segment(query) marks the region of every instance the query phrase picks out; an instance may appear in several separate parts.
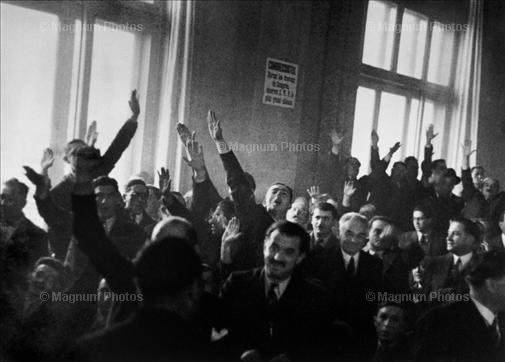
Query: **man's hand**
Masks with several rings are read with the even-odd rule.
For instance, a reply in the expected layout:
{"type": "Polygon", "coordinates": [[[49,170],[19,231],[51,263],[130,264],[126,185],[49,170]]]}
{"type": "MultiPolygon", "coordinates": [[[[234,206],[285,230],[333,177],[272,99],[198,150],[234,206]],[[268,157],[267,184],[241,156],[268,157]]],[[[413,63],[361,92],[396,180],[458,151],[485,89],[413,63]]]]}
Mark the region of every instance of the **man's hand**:
{"type": "Polygon", "coordinates": [[[343,192],[344,196],[350,197],[356,192],[356,188],[353,181],[346,181],[344,185],[344,190],[343,192]]]}
{"type": "Polygon", "coordinates": [[[95,119],[89,126],[86,134],[85,139],[86,144],[92,147],[94,147],[95,144],[97,140],[98,135],[97,128],[97,123],[95,119]]]}
{"type": "Polygon", "coordinates": [[[50,148],[46,148],[45,150],[44,148],[43,155],[41,161],[41,173],[43,176],[47,176],[49,168],[53,166],[54,160],[54,156],[53,152],[50,148]]]}
{"type": "Polygon", "coordinates": [[[25,173],[26,177],[36,186],[35,196],[40,199],[45,199],[49,194],[50,189],[51,185],[50,180],[46,173],[39,174],[34,171],[31,167],[27,166],[23,166],[25,173]]]}
{"type": "Polygon", "coordinates": [[[434,133],[434,125],[432,124],[430,124],[426,132],[426,147],[431,147],[432,145],[432,141],[438,134],[439,133],[434,133]]]}
{"type": "Polygon", "coordinates": [[[392,155],[398,150],[401,146],[400,142],[396,142],[390,149],[389,153],[392,155]]]}
{"type": "Polygon", "coordinates": [[[236,242],[242,235],[239,230],[240,230],[240,222],[237,217],[233,217],[229,222],[222,236],[221,251],[221,261],[225,264],[232,264],[232,247],[236,242]]]}
{"type": "MultiPolygon", "coordinates": [[[[190,131],[187,126],[181,123],[178,123],[176,127],[178,133],[182,143],[183,143],[183,145],[187,147],[187,143],[192,139],[194,139],[194,137],[190,131]]],[[[193,134],[195,133],[194,131],[193,134]]]]}
{"type": "Polygon", "coordinates": [[[463,154],[464,158],[469,158],[475,151],[476,153],[476,149],[475,149],[472,150],[472,143],[471,139],[466,139],[462,145],[463,154]]]}
{"type": "Polygon", "coordinates": [[[133,90],[129,101],[129,106],[132,112],[132,118],[130,118],[134,121],[136,121],[138,116],[140,113],[140,108],[139,101],[136,90],[133,90]]]}
{"type": "Polygon", "coordinates": [[[340,133],[338,132],[334,129],[332,129],[330,133],[330,137],[332,142],[332,148],[331,152],[336,155],[339,153],[341,144],[344,138],[344,133],[340,133]]]}
{"type": "Polygon", "coordinates": [[[203,153],[203,147],[195,140],[196,132],[193,132],[189,140],[186,145],[186,152],[188,157],[187,158],[183,156],[183,159],[187,165],[196,171],[201,171],[205,170],[205,163],[203,153]]]}
{"type": "Polygon", "coordinates": [[[321,196],[320,191],[320,187],[318,186],[311,186],[308,190],[307,188],[307,193],[308,193],[311,199],[316,200],[321,196]]]}
{"type": "Polygon", "coordinates": [[[159,183],[159,188],[161,192],[162,195],[165,195],[170,191],[171,187],[171,180],[169,170],[163,167],[158,171],[159,183]]]}
{"type": "Polygon", "coordinates": [[[376,148],[378,147],[379,137],[379,136],[375,129],[373,129],[371,135],[371,141],[372,147],[376,148]]]}
{"type": "Polygon", "coordinates": [[[210,136],[214,142],[220,142],[224,141],[223,135],[222,134],[222,130],[220,126],[220,121],[216,119],[215,113],[211,110],[209,110],[207,117],[207,122],[210,136]]]}

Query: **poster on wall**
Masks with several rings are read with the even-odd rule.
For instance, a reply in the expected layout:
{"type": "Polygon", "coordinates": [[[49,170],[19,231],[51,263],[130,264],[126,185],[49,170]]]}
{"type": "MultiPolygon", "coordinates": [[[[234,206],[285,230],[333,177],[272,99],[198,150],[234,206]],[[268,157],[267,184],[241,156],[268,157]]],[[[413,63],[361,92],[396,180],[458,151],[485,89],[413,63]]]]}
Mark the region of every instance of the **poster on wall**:
{"type": "Polygon", "coordinates": [[[298,70],[298,65],[275,59],[267,58],[266,64],[265,79],[263,102],[265,104],[289,108],[294,108],[295,104],[298,70]]]}

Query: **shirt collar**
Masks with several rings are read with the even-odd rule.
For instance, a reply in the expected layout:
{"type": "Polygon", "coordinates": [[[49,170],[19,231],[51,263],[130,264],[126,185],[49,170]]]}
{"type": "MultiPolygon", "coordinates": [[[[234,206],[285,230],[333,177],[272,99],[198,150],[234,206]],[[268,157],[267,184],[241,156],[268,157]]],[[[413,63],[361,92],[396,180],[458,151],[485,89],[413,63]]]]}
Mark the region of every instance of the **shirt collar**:
{"type": "Polygon", "coordinates": [[[477,300],[470,296],[472,301],[481,315],[484,319],[488,327],[492,325],[496,316],[495,315],[492,311],[477,300]]]}
{"type": "Polygon", "coordinates": [[[357,267],[359,259],[360,254],[359,252],[353,255],[352,256],[348,254],[342,250],[342,254],[344,259],[346,269],[350,261],[351,257],[355,258],[354,259],[355,265],[356,270],[357,268],[357,267]]]}
{"type": "Polygon", "coordinates": [[[453,254],[453,264],[456,264],[458,258],[461,259],[461,268],[463,269],[468,263],[472,257],[473,256],[473,252],[470,252],[470,253],[460,256],[453,254]]]}
{"type": "MultiPolygon", "coordinates": [[[[291,279],[291,275],[290,277],[283,281],[279,283],[278,283],[277,287],[274,288],[274,293],[275,291],[278,300],[280,300],[280,299],[284,293],[291,279]]],[[[266,294],[268,294],[269,286],[274,282],[271,282],[265,275],[265,280],[266,294]]]]}

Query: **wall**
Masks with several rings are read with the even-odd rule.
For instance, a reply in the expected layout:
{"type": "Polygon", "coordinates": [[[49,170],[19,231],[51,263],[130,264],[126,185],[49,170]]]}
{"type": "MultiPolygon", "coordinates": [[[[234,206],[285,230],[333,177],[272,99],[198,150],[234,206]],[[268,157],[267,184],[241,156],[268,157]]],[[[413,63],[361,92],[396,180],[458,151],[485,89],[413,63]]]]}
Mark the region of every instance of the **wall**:
{"type": "MultiPolygon", "coordinates": [[[[271,149],[276,145],[277,151],[236,152],[242,166],[253,174],[257,183],[257,199],[261,201],[268,186],[276,181],[282,181],[294,187],[296,194],[304,194],[309,186],[323,181],[324,176],[317,172],[324,165],[330,139],[327,135],[338,119],[339,111],[348,121],[353,119],[355,83],[347,77],[358,69],[354,65],[359,58],[361,20],[355,21],[353,15],[357,2],[362,17],[363,2],[344,1],[337,4],[327,1],[200,1],[196,6],[194,57],[190,96],[190,108],[187,122],[192,129],[196,129],[204,148],[206,161],[211,176],[222,195],[226,190],[222,165],[208,135],[205,121],[208,108],[213,109],[222,121],[224,135],[227,141],[248,145],[256,144],[271,149]],[[262,104],[265,70],[265,63],[267,56],[298,64],[299,71],[295,109],[283,108],[262,104]],[[299,151],[288,150],[287,144],[298,145],[299,151]],[[328,44],[332,49],[332,54],[327,54],[328,44]],[[325,105],[322,95],[326,94],[325,105]]],[[[191,187],[189,170],[185,167],[182,188],[183,192],[191,187]]]]}
{"type": "Polygon", "coordinates": [[[485,1],[484,9],[483,50],[482,63],[481,96],[478,135],[478,144],[477,163],[484,166],[488,170],[488,174],[499,179],[503,189],[505,185],[505,59],[505,3],[498,1],[485,1]]]}

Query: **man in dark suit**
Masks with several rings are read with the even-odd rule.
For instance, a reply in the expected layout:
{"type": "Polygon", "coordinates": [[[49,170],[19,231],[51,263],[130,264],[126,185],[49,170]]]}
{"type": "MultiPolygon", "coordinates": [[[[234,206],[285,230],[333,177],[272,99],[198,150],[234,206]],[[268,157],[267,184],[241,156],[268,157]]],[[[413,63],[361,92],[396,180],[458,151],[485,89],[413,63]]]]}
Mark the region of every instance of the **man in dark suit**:
{"type": "Polygon", "coordinates": [[[481,240],[481,230],[477,224],[467,219],[459,218],[451,221],[448,232],[447,243],[447,247],[448,253],[444,255],[425,259],[422,266],[422,273],[421,284],[427,293],[438,292],[443,294],[448,293],[465,293],[469,290],[464,279],[471,269],[477,262],[478,256],[476,252],[481,240]]]}
{"type": "Polygon", "coordinates": [[[416,326],[416,361],[453,361],[457,362],[468,361],[479,361],[494,362],[503,361],[505,354],[505,324],[503,319],[505,310],[505,250],[485,253],[480,261],[468,275],[467,280],[470,292],[469,296],[463,300],[436,308],[429,312],[416,326]]]}
{"type": "Polygon", "coordinates": [[[365,249],[370,254],[379,257],[382,261],[382,272],[383,286],[386,291],[393,292],[406,292],[410,291],[410,286],[409,279],[411,270],[417,266],[423,257],[423,252],[420,246],[416,244],[412,244],[402,249],[398,245],[399,228],[392,220],[384,216],[374,216],[369,222],[369,242],[365,249]]]}
{"type": "Polygon", "coordinates": [[[303,279],[297,269],[309,247],[309,236],[300,225],[286,221],[273,224],[267,231],[264,244],[265,267],[246,271],[232,273],[223,286],[221,296],[225,306],[224,324],[229,331],[229,342],[234,354],[231,358],[238,358],[245,350],[257,350],[264,359],[269,359],[279,354],[285,354],[292,359],[305,359],[324,356],[324,339],[329,337],[328,330],[330,318],[323,288],[303,279]]]}
{"type": "Polygon", "coordinates": [[[415,231],[403,233],[400,238],[400,248],[404,249],[411,245],[416,244],[420,246],[426,256],[436,256],[445,254],[447,251],[445,237],[444,235],[435,231],[433,227],[433,212],[429,203],[415,205],[412,215],[412,219],[415,231]]]}
{"type": "Polygon", "coordinates": [[[149,194],[148,188],[143,180],[138,178],[131,178],[128,182],[125,188],[124,200],[125,204],[125,208],[131,220],[143,230],[146,230],[147,227],[155,223],[155,222],[146,212],[147,201],[149,194]]]}
{"type": "Polygon", "coordinates": [[[313,230],[310,234],[311,242],[310,247],[311,249],[318,248],[328,249],[338,247],[339,243],[336,237],[333,233],[333,228],[337,221],[338,217],[338,213],[334,206],[328,203],[321,203],[316,206],[313,212],[312,221],[311,220],[313,230]]]}
{"type": "Polygon", "coordinates": [[[374,347],[375,334],[372,321],[376,306],[375,302],[366,300],[367,293],[376,293],[382,289],[382,263],[380,259],[362,250],[367,241],[367,235],[368,223],[367,219],[358,213],[351,212],[343,215],[339,221],[340,246],[328,250],[315,249],[310,252],[304,265],[304,272],[307,276],[321,280],[328,289],[332,300],[332,306],[333,312],[337,317],[350,325],[355,333],[354,343],[349,348],[354,357],[360,357],[361,353],[369,353],[374,347]]]}
{"type": "Polygon", "coordinates": [[[118,248],[123,255],[131,259],[135,257],[136,253],[140,250],[146,239],[143,230],[134,223],[128,220],[121,212],[121,198],[116,180],[105,176],[101,176],[93,181],[93,186],[97,203],[97,209],[98,215],[103,225],[107,235],[118,248]]]}

